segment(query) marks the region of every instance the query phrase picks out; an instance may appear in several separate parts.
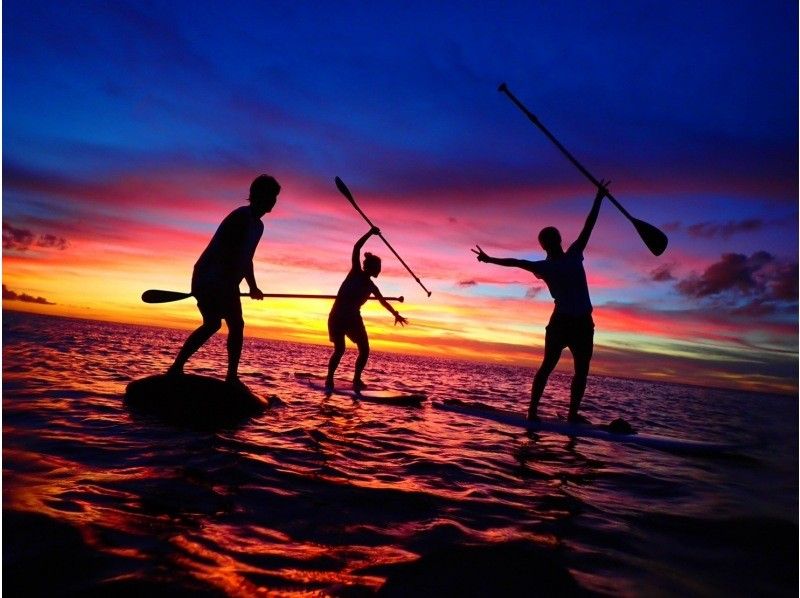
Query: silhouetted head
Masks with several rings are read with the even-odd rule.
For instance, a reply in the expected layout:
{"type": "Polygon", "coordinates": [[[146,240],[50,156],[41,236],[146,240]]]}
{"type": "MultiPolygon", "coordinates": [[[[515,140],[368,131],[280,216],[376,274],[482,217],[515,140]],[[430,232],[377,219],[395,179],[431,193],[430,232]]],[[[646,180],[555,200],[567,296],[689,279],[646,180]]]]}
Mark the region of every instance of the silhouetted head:
{"type": "Polygon", "coordinates": [[[376,277],[380,274],[381,270],[381,258],[371,253],[368,252],[364,254],[363,265],[363,271],[371,277],[376,277]]]}
{"type": "Polygon", "coordinates": [[[280,185],[274,177],[263,174],[254,179],[250,187],[249,201],[258,214],[262,215],[271,211],[274,207],[277,201],[277,197],[281,189],[280,185]]]}
{"type": "Polygon", "coordinates": [[[557,253],[562,250],[561,245],[562,241],[560,233],[557,228],[550,226],[542,229],[539,234],[538,237],[539,242],[543,249],[548,253],[557,253]]]}

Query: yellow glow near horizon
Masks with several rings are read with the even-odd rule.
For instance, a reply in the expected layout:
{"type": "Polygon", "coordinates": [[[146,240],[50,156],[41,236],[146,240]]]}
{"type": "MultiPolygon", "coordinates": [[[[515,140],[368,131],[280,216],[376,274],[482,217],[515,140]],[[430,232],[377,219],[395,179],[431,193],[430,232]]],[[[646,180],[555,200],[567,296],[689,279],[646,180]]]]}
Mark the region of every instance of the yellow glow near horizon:
{"type": "MultiPolygon", "coordinates": [[[[3,300],[4,309],[189,330],[201,322],[193,299],[150,306],[140,301],[141,292],[149,288],[189,291],[192,264],[208,239],[204,232],[177,239],[155,235],[151,244],[131,247],[122,242],[77,240],[68,252],[33,250],[3,255],[3,282],[10,292],[44,298],[55,305],[3,300]]],[[[362,310],[374,350],[537,367],[541,357],[545,329],[553,304],[544,292],[534,298],[477,296],[455,285],[450,268],[455,268],[446,256],[440,266],[445,273],[426,281],[435,291],[430,299],[410,282],[406,273],[390,260],[376,283],[387,296],[405,294],[406,302],[395,306],[411,323],[406,328],[394,327],[392,318],[377,302],[369,301],[362,310]]],[[[796,393],[797,380],[777,375],[750,375],[746,370],[752,355],[736,341],[737,330],[716,328],[714,322],[687,318],[675,321],[612,306],[598,306],[595,312],[597,327],[592,371],[597,374],[618,375],[663,381],[676,380],[693,384],[796,393]]],[[[263,292],[283,292],[335,294],[350,262],[339,254],[307,255],[267,244],[257,252],[256,277],[263,292]],[[286,263],[266,261],[277,252],[286,263]]],[[[333,300],[269,299],[259,302],[244,298],[243,303],[247,336],[328,345],[327,317],[333,300]]],[[[558,368],[567,372],[573,367],[567,351],[558,368]]]]}

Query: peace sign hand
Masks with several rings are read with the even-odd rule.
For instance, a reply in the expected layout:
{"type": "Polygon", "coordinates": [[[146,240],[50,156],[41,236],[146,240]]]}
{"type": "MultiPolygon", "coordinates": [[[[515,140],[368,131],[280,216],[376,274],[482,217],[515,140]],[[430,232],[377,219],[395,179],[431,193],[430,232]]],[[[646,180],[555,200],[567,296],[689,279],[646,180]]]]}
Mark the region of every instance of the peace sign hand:
{"type": "Polygon", "coordinates": [[[489,256],[484,252],[480,246],[476,244],[477,252],[475,248],[470,250],[477,255],[477,260],[481,262],[488,262],[489,260],[489,256]]]}

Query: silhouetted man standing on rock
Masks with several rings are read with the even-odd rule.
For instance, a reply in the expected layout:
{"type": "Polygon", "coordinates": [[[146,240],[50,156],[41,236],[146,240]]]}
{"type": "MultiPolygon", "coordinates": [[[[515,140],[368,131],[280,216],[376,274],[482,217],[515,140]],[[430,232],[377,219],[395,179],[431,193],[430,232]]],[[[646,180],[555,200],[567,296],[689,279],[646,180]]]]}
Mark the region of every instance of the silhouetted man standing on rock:
{"type": "Polygon", "coordinates": [[[167,374],[180,375],[188,359],[216,332],[221,328],[221,320],[225,320],[228,330],[227,348],[228,356],[227,382],[239,385],[238,366],[242,350],[244,322],[242,315],[239,286],[242,279],[247,281],[250,297],[259,300],[263,299],[263,294],[256,284],[253,266],[253,257],[264,228],[261,218],[274,209],[281,187],[273,177],[261,174],[250,185],[249,205],[237,208],[224,219],[194,267],[191,287],[203,319],[203,324],[189,336],[167,374]]]}
{"type": "Polygon", "coordinates": [[[557,364],[564,348],[568,347],[573,354],[574,374],[572,382],[568,420],[575,423],[590,423],[587,419],[578,413],[585,389],[593,350],[594,323],[591,316],[592,308],[583,261],[583,254],[597,219],[602,201],[607,193],[608,182],[602,181],[580,236],[565,252],[562,247],[561,235],[555,227],[546,227],[539,232],[538,240],[547,255],[545,260],[537,261],[490,257],[479,246],[471,251],[477,254],[478,261],[504,266],[521,268],[544,280],[555,303],[554,311],[546,328],[543,362],[534,377],[528,414],[529,420],[538,420],[537,409],[549,376],[557,364]]]}

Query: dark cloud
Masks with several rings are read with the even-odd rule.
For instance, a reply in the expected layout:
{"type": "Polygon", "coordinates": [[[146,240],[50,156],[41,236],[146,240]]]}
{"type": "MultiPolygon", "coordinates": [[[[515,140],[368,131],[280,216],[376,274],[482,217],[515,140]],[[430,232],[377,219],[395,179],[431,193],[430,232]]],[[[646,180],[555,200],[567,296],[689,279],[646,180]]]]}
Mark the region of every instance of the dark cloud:
{"type": "Polygon", "coordinates": [[[701,238],[712,238],[721,237],[725,240],[736,233],[752,232],[760,229],[764,226],[764,222],[759,219],[751,218],[739,221],[730,221],[725,223],[703,222],[688,226],[687,231],[690,236],[701,238]]]}
{"type": "Polygon", "coordinates": [[[55,303],[49,301],[43,297],[34,297],[25,293],[18,293],[12,290],[8,289],[6,285],[2,283],[2,300],[8,300],[17,301],[47,305],[55,305],[55,303]]]}
{"type": "Polygon", "coordinates": [[[675,280],[675,278],[672,273],[672,266],[668,265],[662,265],[655,269],[650,272],[650,276],[652,281],[661,282],[675,280]]]}
{"type": "Polygon", "coordinates": [[[477,282],[474,280],[462,280],[457,282],[458,286],[463,287],[467,287],[476,286],[477,282]]]}
{"type": "Polygon", "coordinates": [[[770,288],[772,296],[777,300],[792,301],[797,301],[798,297],[798,264],[783,263],[777,266],[770,288]]]}
{"type": "Polygon", "coordinates": [[[28,230],[16,228],[3,221],[2,232],[2,245],[3,249],[15,249],[26,250],[34,243],[34,236],[32,232],[28,230]]]}
{"type": "Polygon", "coordinates": [[[774,312],[777,303],[798,302],[798,263],[781,260],[766,251],[759,251],[749,256],[733,253],[723,254],[719,261],[708,267],[702,275],[692,275],[678,282],[675,286],[679,292],[686,296],[700,299],[707,298],[721,301],[735,308],[738,312],[750,314],[764,314],[774,312]]]}
{"type": "Polygon", "coordinates": [[[53,248],[63,250],[68,246],[68,242],[64,238],[51,234],[39,234],[38,236],[32,231],[15,227],[6,222],[3,222],[2,231],[2,247],[7,250],[12,249],[23,251],[27,250],[32,247],[53,248]]]}
{"type": "Polygon", "coordinates": [[[720,260],[708,267],[701,276],[694,275],[678,283],[677,287],[680,292],[688,296],[697,297],[702,297],[719,294],[726,291],[735,291],[746,294],[761,290],[762,285],[757,276],[758,272],[774,261],[773,256],[766,251],[759,251],[748,257],[742,254],[723,254],[720,260]]]}
{"type": "Polygon", "coordinates": [[[525,295],[526,298],[534,298],[541,292],[542,288],[541,286],[536,286],[538,287],[530,287],[526,290],[525,295]]]}
{"type": "Polygon", "coordinates": [[[37,246],[41,247],[54,248],[61,250],[67,249],[68,243],[63,237],[58,237],[54,235],[50,234],[43,234],[45,235],[40,235],[36,243],[37,246]]]}

